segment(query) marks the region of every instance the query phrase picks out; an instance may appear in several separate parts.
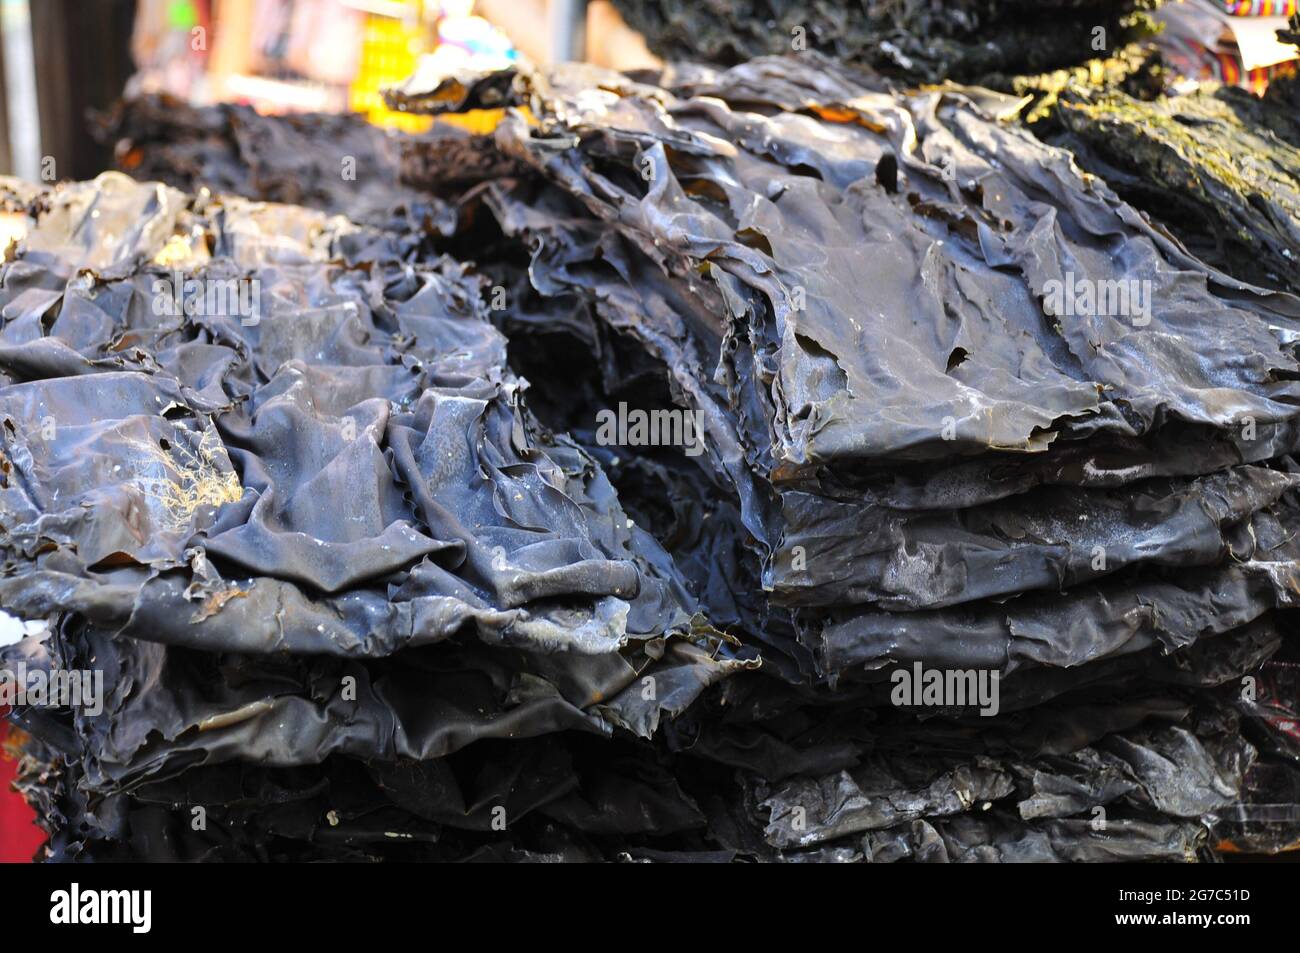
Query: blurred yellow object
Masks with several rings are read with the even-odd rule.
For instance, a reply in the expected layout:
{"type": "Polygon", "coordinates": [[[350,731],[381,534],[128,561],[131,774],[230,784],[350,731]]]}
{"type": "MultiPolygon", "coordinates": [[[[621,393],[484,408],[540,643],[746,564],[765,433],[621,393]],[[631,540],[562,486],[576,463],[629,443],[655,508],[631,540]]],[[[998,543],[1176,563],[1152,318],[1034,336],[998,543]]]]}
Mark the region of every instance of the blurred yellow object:
{"type": "Polygon", "coordinates": [[[380,94],[382,88],[404,79],[413,72],[419,55],[426,52],[431,39],[428,33],[421,25],[421,0],[405,0],[404,5],[410,8],[411,16],[405,20],[371,14],[366,15],[358,73],[349,90],[349,105],[351,110],[365,114],[369,121],[377,125],[414,133],[427,131],[431,124],[430,117],[407,114],[386,109],[380,94]]]}
{"type": "Polygon", "coordinates": [[[437,117],[437,121],[456,126],[475,134],[486,134],[493,131],[505,115],[505,109],[477,109],[462,113],[448,114],[437,117]]]}
{"type": "MultiPolygon", "coordinates": [[[[494,30],[486,21],[468,15],[473,0],[462,0],[463,9],[457,14],[452,3],[424,3],[420,0],[389,0],[393,5],[400,4],[409,10],[409,16],[400,19],[376,14],[366,14],[358,74],[349,89],[350,110],[364,114],[371,123],[411,133],[426,132],[434,122],[456,126],[474,134],[486,134],[495,129],[505,115],[505,109],[483,109],[433,117],[390,110],[384,104],[380,90],[406,79],[416,72],[421,58],[433,61],[448,71],[463,64],[465,68],[488,69],[510,65],[509,41],[503,34],[498,37],[503,50],[495,57],[478,49],[484,42],[482,33],[494,30]],[[454,26],[459,26],[463,42],[450,41],[440,45],[433,29],[427,25],[425,15],[439,7],[444,17],[450,16],[454,26]]],[[[440,29],[448,27],[444,19],[440,29]]]]}

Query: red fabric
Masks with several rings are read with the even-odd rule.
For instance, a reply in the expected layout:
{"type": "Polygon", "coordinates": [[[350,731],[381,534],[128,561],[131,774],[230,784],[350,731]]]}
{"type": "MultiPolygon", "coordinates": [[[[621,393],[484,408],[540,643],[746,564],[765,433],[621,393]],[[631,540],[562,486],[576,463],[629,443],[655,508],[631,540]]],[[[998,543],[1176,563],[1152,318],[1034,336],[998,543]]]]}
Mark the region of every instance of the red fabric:
{"type": "Polygon", "coordinates": [[[9,730],[8,724],[0,721],[0,863],[23,863],[30,862],[34,854],[45,838],[44,833],[36,826],[34,813],[25,802],[10,786],[16,773],[17,763],[2,747],[9,730]]]}

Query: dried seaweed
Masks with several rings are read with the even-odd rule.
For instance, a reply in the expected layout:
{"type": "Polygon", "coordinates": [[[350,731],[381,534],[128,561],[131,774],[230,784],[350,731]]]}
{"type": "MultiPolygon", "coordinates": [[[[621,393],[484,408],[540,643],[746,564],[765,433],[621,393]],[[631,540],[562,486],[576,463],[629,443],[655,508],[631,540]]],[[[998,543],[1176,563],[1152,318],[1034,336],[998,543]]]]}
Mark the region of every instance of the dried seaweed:
{"type": "MultiPolygon", "coordinates": [[[[105,180],[32,196],[35,229],[3,270],[0,409],[6,414],[0,600],[9,612],[54,618],[54,633],[5,653],[36,668],[106,668],[106,714],[28,708],[17,715],[37,739],[28,794],[42,808],[56,859],[895,860],[1190,860],[1294,845],[1297,819],[1288,633],[1299,586],[1297,298],[1215,270],[1055,148],[1009,122],[1020,100],[965,86],[895,93],[877,78],[808,53],[720,70],[688,66],[633,78],[582,67],[403,83],[392,104],[434,113],[481,101],[515,107],[492,136],[409,138],[365,186],[377,212],[361,225],[342,220],[349,194],[313,191],[320,213],[105,180]],[[239,498],[192,510],[182,530],[133,536],[123,494],[85,505],[79,495],[134,483],[104,466],[136,446],[198,449],[218,437],[214,467],[239,498]],[[155,313],[151,281],[179,270],[184,276],[259,279],[261,318],[155,313]],[[703,450],[601,437],[597,415],[620,405],[700,414],[703,450]],[[919,669],[998,684],[997,698],[897,696],[898,680],[919,669]],[[387,213],[417,188],[455,214],[418,230],[387,213]],[[41,412],[76,423],[40,442],[41,412]]],[[[179,134],[206,168],[209,147],[251,198],[269,197],[238,165],[274,164],[278,132],[231,154],[228,128],[207,147],[179,134]]]]}

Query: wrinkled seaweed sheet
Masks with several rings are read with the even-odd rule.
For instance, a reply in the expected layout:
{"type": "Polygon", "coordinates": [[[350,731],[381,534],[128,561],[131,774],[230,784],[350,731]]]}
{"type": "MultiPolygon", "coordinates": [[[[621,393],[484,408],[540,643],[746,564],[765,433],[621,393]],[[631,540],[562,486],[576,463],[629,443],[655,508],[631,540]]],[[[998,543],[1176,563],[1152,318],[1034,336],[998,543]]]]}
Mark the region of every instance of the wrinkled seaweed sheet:
{"type": "Polygon", "coordinates": [[[391,102],[416,111],[466,107],[483,95],[529,105],[484,139],[438,136],[404,142],[402,167],[433,183],[442,160],[457,163],[437,201],[453,215],[412,227],[138,183],[116,176],[9,200],[34,211],[31,233],[2,271],[0,604],[15,615],[56,619],[54,635],[7,651],[32,666],[103,667],[110,693],[104,712],[19,710],[53,773],[26,786],[51,828],[54,857],[930,860],[1197,859],[1224,840],[1239,849],[1281,850],[1299,834],[1294,747],[1276,726],[1295,703],[1287,636],[1296,592],[1297,298],[1213,271],[1053,148],[994,118],[1000,99],[971,89],[893,94],[813,56],[669,73],[652,85],[582,67],[430,90],[404,85],[391,102]],[[594,416],[620,399],[699,411],[706,453],[599,445],[594,416]],[[891,706],[890,673],[913,664],[1001,673],[999,714],[891,706]],[[155,281],[184,275],[258,279],[261,318],[157,314],[155,281]],[[1043,298],[1066,277],[1149,287],[1149,315],[1048,315],[1043,298]],[[207,807],[206,831],[188,825],[190,805],[207,807]]]}

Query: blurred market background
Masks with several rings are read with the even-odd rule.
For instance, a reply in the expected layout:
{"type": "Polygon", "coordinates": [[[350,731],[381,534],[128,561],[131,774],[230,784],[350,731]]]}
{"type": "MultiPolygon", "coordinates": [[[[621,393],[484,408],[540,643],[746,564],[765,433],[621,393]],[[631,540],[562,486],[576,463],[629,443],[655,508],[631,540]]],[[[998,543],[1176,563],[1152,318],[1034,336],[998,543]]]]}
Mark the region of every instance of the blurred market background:
{"type": "Polygon", "coordinates": [[[3,42],[0,46],[0,172],[32,180],[89,178],[112,165],[109,150],[90,136],[86,111],[107,109],[122,96],[164,92],[197,106],[221,102],[249,104],[262,113],[358,111],[380,126],[419,132],[430,119],[393,113],[383,107],[378,90],[410,75],[420,57],[430,57],[438,67],[488,69],[508,65],[521,55],[537,63],[577,58],[622,70],[657,65],[640,35],[628,28],[608,0],[308,0],[3,0],[0,10],[3,42]]]}

